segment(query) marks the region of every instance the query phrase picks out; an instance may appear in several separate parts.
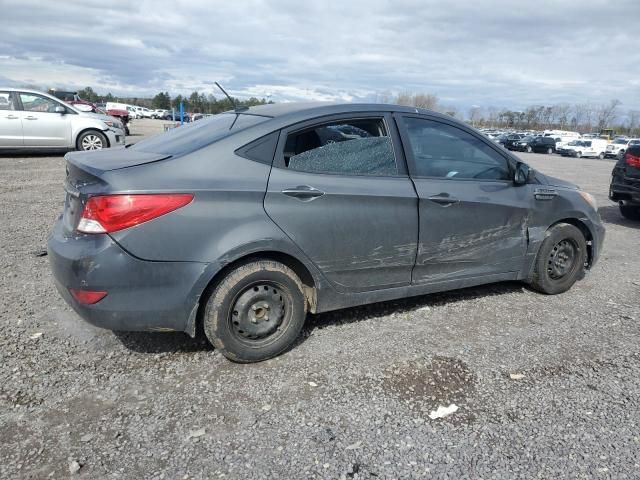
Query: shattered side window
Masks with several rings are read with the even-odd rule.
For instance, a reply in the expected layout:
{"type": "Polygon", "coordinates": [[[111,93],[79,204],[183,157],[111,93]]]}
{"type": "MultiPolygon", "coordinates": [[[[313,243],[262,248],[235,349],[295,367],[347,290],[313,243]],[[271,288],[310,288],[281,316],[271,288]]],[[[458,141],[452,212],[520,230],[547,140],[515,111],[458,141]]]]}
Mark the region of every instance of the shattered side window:
{"type": "Polygon", "coordinates": [[[364,119],[347,122],[343,121],[337,123],[325,124],[291,134],[287,138],[284,155],[286,165],[289,169],[314,173],[327,173],[331,174],[392,176],[398,173],[391,139],[387,136],[382,119],[364,119]]]}

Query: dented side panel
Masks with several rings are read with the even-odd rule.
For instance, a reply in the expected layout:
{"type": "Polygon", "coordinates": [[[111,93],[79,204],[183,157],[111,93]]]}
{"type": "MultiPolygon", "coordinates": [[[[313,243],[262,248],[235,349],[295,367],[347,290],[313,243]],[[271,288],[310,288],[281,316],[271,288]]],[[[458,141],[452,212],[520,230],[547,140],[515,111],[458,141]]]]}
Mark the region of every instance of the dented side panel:
{"type": "Polygon", "coordinates": [[[420,240],[416,266],[413,273],[413,282],[418,284],[511,272],[519,272],[522,268],[527,247],[527,229],[529,225],[529,210],[532,205],[532,197],[529,186],[516,186],[509,182],[479,181],[458,181],[442,179],[416,179],[415,183],[420,199],[420,240]],[[458,201],[445,206],[428,199],[435,196],[447,196],[458,201]]]}

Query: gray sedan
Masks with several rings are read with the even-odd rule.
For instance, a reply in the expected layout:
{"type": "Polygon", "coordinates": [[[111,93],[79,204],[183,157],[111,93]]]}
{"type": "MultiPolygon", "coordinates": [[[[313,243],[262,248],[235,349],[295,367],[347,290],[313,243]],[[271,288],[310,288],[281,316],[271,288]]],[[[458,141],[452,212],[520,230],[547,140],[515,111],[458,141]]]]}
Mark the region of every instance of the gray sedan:
{"type": "Polygon", "coordinates": [[[194,336],[199,324],[213,345],[232,361],[255,362],[278,355],[293,345],[308,314],[499,281],[523,281],[544,294],[564,293],[597,261],[605,234],[592,196],[569,183],[534,171],[516,157],[464,123],[430,111],[389,105],[279,104],[228,112],[123,148],[90,154],[67,153],[66,203],[49,239],[49,258],[58,290],[70,305],[88,322],[113,330],[184,331],[194,336]]]}
{"type": "Polygon", "coordinates": [[[59,149],[96,150],[125,144],[125,131],[119,119],[105,115],[82,111],[71,105],[67,104],[48,94],[33,90],[6,88],[0,88],[0,150],[12,150],[59,149]]]}

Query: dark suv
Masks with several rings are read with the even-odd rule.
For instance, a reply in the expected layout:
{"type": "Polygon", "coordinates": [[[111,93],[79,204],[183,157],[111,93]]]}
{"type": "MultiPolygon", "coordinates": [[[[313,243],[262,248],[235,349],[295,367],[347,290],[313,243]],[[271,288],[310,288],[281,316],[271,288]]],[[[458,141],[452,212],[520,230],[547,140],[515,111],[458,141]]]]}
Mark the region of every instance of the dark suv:
{"type": "Polygon", "coordinates": [[[640,220],[640,145],[634,145],[630,144],[627,149],[623,157],[618,160],[613,170],[609,196],[611,200],[618,202],[621,214],[626,218],[633,220],[640,220]]]}
{"type": "Polygon", "coordinates": [[[526,137],[515,144],[511,149],[522,151],[529,153],[533,152],[538,153],[544,153],[551,154],[556,152],[556,140],[552,137],[526,137]]]}

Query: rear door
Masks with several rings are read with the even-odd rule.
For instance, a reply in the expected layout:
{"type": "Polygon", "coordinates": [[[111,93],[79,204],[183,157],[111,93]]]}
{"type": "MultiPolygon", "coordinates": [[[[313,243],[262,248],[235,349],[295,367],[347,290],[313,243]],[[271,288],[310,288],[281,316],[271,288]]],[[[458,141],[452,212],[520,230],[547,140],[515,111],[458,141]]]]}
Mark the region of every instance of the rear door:
{"type": "Polygon", "coordinates": [[[408,114],[397,116],[409,167],[419,198],[420,212],[420,236],[417,260],[413,276],[414,284],[432,283],[516,272],[522,268],[525,253],[528,212],[532,205],[532,198],[528,186],[514,186],[512,169],[506,155],[475,131],[467,130],[438,118],[408,114]]]}
{"type": "Polygon", "coordinates": [[[22,118],[22,112],[18,109],[16,99],[15,101],[14,93],[6,91],[0,91],[0,147],[23,147],[23,141],[22,118]]]}
{"type": "Polygon", "coordinates": [[[43,147],[62,148],[72,147],[71,138],[71,116],[68,114],[63,114],[55,112],[55,108],[59,106],[66,107],[61,103],[44,96],[32,93],[20,92],[19,96],[23,111],[22,114],[24,141],[25,147],[43,147]]]}
{"type": "Polygon", "coordinates": [[[389,114],[368,112],[360,115],[333,116],[296,125],[281,132],[264,202],[266,212],[274,221],[305,253],[338,291],[362,291],[410,284],[417,249],[418,233],[418,209],[416,193],[407,173],[397,132],[389,114]]]}

